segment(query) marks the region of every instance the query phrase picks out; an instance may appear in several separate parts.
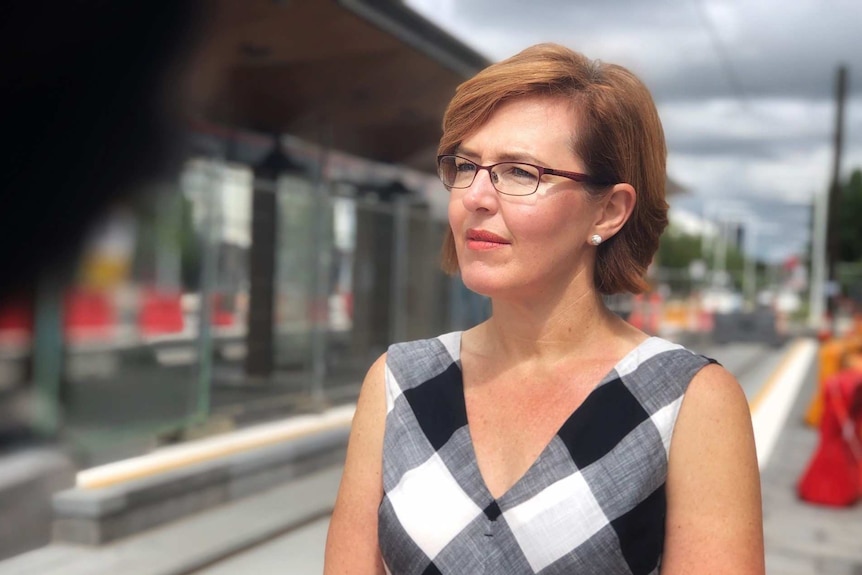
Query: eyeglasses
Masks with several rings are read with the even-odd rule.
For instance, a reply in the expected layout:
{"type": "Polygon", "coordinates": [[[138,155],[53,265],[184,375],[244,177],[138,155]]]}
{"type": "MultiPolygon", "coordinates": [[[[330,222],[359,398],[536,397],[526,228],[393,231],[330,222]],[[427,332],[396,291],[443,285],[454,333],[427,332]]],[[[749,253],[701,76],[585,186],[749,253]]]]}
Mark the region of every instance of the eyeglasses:
{"type": "Polygon", "coordinates": [[[585,174],[547,168],[531,164],[518,162],[501,162],[487,166],[483,166],[465,158],[454,155],[442,155],[437,157],[438,169],[438,176],[446,187],[456,189],[463,189],[471,186],[480,170],[488,170],[493,187],[501,194],[515,196],[527,196],[536,192],[541,179],[545,174],[563,177],[579,182],[590,183],[598,183],[589,176],[585,174]]]}

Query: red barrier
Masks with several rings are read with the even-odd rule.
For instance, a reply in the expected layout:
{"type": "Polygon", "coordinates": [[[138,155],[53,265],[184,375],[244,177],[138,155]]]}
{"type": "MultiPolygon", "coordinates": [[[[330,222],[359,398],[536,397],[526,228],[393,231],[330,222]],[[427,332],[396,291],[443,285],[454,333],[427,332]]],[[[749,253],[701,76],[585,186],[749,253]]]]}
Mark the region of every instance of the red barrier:
{"type": "Polygon", "coordinates": [[[659,293],[654,292],[647,294],[638,294],[633,297],[632,302],[632,310],[628,318],[628,322],[635,327],[651,335],[655,335],[659,334],[662,311],[663,300],[659,293]]]}
{"type": "Polygon", "coordinates": [[[663,310],[663,299],[658,292],[653,292],[649,295],[647,304],[648,308],[646,329],[645,331],[650,334],[655,335],[659,333],[661,326],[661,321],[663,310]]]}
{"type": "Polygon", "coordinates": [[[73,289],[66,294],[64,302],[64,328],[67,336],[72,337],[86,335],[101,334],[114,327],[116,323],[116,312],[108,292],[83,289],[73,289]]]}
{"type": "Polygon", "coordinates": [[[834,334],[834,321],[832,315],[827,313],[822,320],[817,332],[817,338],[822,343],[826,342],[832,338],[834,334]]]}
{"type": "Polygon", "coordinates": [[[645,303],[643,294],[635,294],[632,299],[632,308],[627,320],[631,325],[640,330],[646,330],[646,322],[645,303]]]}
{"type": "Polygon", "coordinates": [[[177,292],[165,292],[151,290],[143,292],[138,319],[139,328],[142,334],[150,336],[181,332],[184,326],[184,322],[181,303],[181,294],[177,292]]]}
{"type": "Polygon", "coordinates": [[[211,315],[212,313],[211,321],[212,325],[219,327],[225,327],[232,326],[235,322],[235,314],[227,308],[227,301],[222,294],[216,293],[212,295],[211,315]]]}
{"type": "Polygon", "coordinates": [[[843,370],[824,381],[823,391],[824,395],[823,411],[820,423],[820,442],[797,487],[800,498],[811,503],[844,507],[852,505],[862,496],[862,403],[862,372],[854,370],[843,370]]]}

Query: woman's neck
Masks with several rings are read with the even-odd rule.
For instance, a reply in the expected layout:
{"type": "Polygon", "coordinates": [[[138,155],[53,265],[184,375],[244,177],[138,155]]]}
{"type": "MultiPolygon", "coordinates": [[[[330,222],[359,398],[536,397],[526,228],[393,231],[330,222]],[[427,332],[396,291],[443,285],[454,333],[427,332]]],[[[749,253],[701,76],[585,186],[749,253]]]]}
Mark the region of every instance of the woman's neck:
{"type": "Polygon", "coordinates": [[[609,345],[608,338],[625,331],[621,320],[605,306],[599,294],[593,289],[585,289],[578,293],[554,300],[544,298],[528,301],[493,300],[492,315],[489,320],[477,328],[485,353],[515,361],[530,360],[552,361],[564,357],[571,357],[575,350],[589,351],[596,344],[609,345]]]}

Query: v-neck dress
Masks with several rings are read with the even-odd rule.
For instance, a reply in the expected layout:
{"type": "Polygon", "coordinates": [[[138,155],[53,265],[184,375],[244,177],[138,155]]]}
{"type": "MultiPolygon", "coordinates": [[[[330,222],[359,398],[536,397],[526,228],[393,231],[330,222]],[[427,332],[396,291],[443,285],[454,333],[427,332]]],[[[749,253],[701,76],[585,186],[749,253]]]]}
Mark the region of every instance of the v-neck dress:
{"type": "Polygon", "coordinates": [[[466,574],[606,574],[657,574],[662,555],[666,512],[665,485],[670,441],[683,396],[692,377],[711,360],[660,338],[650,337],[620,360],[564,423],[525,474],[504,495],[494,499],[480,474],[468,426],[460,361],[461,331],[435,338],[392,345],[388,350],[385,374],[387,411],[383,451],[383,497],[378,510],[379,544],[387,572],[394,575],[466,574]]]}

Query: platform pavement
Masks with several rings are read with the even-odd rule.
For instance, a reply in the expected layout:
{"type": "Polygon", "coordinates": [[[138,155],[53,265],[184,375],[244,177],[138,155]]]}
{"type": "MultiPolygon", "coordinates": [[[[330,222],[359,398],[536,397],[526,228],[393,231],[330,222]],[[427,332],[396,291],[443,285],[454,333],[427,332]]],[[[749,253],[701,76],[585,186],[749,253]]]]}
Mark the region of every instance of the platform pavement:
{"type": "MultiPolygon", "coordinates": [[[[247,551],[256,552],[286,534],[290,534],[327,517],[331,511],[335,493],[341,476],[341,466],[332,466],[254,496],[224,504],[205,512],[193,514],[183,519],[105,545],[89,546],[58,543],[0,562],[0,575],[190,575],[222,563],[247,551]]],[[[298,573],[291,569],[290,554],[278,557],[280,564],[277,573],[298,573]]],[[[322,566],[322,544],[316,554],[311,545],[305,552],[319,556],[322,566]]],[[[233,571],[239,575],[247,573],[262,574],[258,571],[233,571]]],[[[315,567],[308,575],[323,570],[315,567]]],[[[302,552],[293,545],[290,552],[302,552]]]]}

